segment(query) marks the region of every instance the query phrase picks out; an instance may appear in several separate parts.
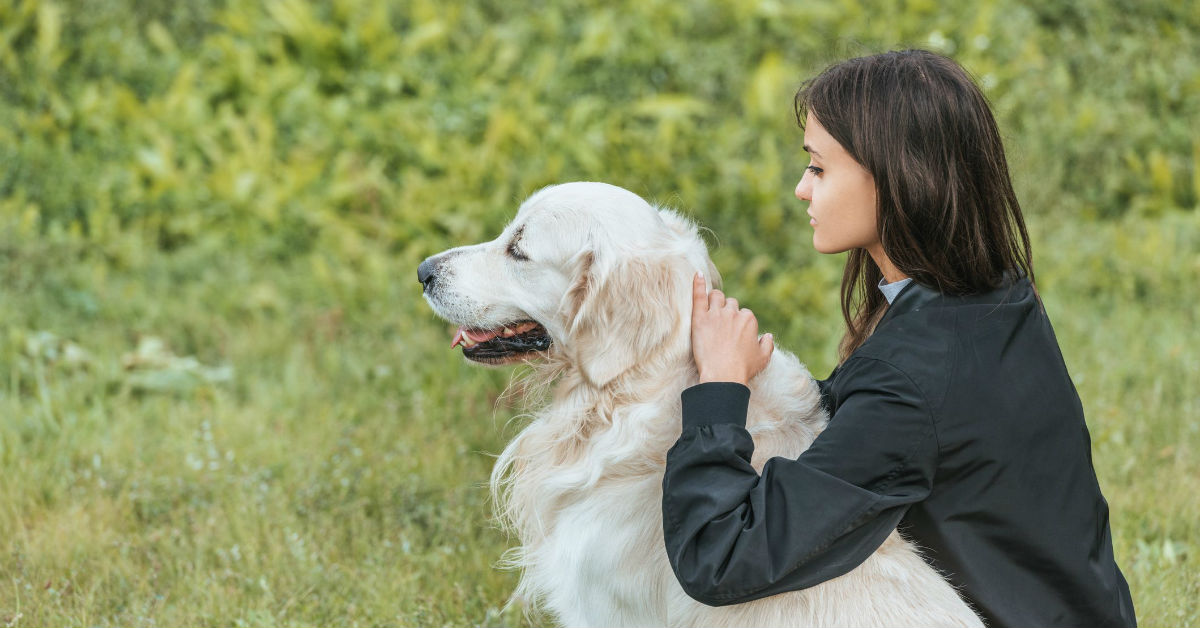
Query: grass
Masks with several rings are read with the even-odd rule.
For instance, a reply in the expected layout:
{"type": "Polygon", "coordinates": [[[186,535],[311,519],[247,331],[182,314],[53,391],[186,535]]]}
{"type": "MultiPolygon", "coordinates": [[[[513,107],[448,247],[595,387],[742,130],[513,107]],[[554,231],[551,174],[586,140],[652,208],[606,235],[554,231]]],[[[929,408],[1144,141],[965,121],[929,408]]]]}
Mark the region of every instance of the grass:
{"type": "Polygon", "coordinates": [[[102,279],[67,272],[9,279],[44,286],[27,293],[49,315],[36,323],[75,340],[90,357],[75,365],[56,359],[24,338],[6,344],[15,371],[0,402],[7,419],[0,430],[0,454],[7,476],[0,493],[4,590],[1,614],[13,625],[181,625],[378,623],[459,624],[480,622],[508,586],[508,578],[487,568],[503,541],[487,527],[482,481],[490,461],[477,452],[496,446],[490,401],[483,395],[448,396],[452,382],[416,366],[444,340],[415,333],[415,324],[396,324],[388,310],[410,299],[393,289],[368,311],[346,311],[335,297],[315,298],[303,272],[290,268],[255,274],[245,259],[215,264],[207,258],[173,259],[151,273],[102,279]],[[197,378],[172,386],[146,388],[133,376],[146,372],[170,372],[173,366],[125,370],[121,362],[149,332],[169,337],[172,350],[233,368],[233,381],[213,384],[197,378]],[[96,315],[83,317],[62,307],[62,299],[74,298],[76,282],[84,282],[96,315]],[[263,285],[274,286],[281,309],[244,300],[263,285]],[[474,425],[447,423],[446,411],[484,418],[474,425]],[[131,302],[127,295],[144,290],[158,297],[131,302]]]}
{"type": "MultiPolygon", "coordinates": [[[[363,287],[373,298],[358,301],[314,283],[308,267],[262,267],[250,260],[211,253],[163,256],[138,273],[101,273],[58,261],[88,254],[65,247],[22,247],[22,263],[7,265],[4,321],[55,333],[58,345],[13,335],[2,345],[11,371],[0,399],[0,461],[6,472],[1,490],[0,615],[11,625],[276,625],[280,624],[523,625],[520,614],[500,614],[514,576],[492,568],[508,541],[491,526],[484,482],[517,410],[496,404],[510,373],[474,368],[447,347],[450,331],[419,303],[417,282],[396,280],[363,287]],[[183,380],[182,384],[152,388],[134,376],[151,368],[124,368],[140,336],[166,337],[172,351],[211,366],[232,366],[232,381],[183,380]],[[67,338],[89,357],[74,363],[64,357],[67,338]]],[[[1144,626],[1197,624],[1200,458],[1196,301],[1200,298],[1200,222],[1193,213],[1158,220],[1092,224],[1033,222],[1041,288],[1089,420],[1097,473],[1111,507],[1115,547],[1144,626]]],[[[839,323],[831,290],[817,311],[774,308],[815,322],[807,332],[780,334],[781,346],[832,345],[825,332],[839,323]]],[[[830,365],[832,350],[806,356],[818,374],[830,365]]],[[[821,264],[834,278],[836,259],[821,264]]]]}

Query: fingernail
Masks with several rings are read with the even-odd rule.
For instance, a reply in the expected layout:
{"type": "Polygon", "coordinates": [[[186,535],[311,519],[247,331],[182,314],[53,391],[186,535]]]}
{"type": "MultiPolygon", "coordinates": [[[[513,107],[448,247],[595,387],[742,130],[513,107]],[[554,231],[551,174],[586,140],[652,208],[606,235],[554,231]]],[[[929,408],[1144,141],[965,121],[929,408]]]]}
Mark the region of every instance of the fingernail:
{"type": "Polygon", "coordinates": [[[702,279],[704,278],[703,272],[702,271],[698,271],[697,274],[698,277],[702,279]]]}

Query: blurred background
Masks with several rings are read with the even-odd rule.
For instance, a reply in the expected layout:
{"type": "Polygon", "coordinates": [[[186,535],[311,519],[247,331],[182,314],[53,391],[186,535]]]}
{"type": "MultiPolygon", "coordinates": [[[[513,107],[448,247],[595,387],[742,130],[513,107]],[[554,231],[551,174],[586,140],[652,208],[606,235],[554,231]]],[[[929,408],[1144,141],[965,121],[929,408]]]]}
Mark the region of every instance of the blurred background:
{"type": "Polygon", "coordinates": [[[804,208],[791,194],[807,162],[792,109],[795,88],[832,61],[896,48],[923,47],[953,56],[973,74],[994,106],[1031,233],[1038,284],[1087,413],[1097,474],[1110,506],[1116,556],[1128,579],[1142,625],[1200,625],[1200,74],[1200,4],[1173,0],[773,1],[658,0],[586,2],[316,0],[6,0],[0,4],[0,626],[521,625],[546,619],[502,609],[517,577],[495,566],[510,541],[492,525],[485,485],[494,456],[523,423],[522,408],[500,395],[522,367],[494,371],[469,365],[449,345],[454,330],[424,304],[414,271],[428,254],[495,238],[524,197],[544,185],[573,180],[607,180],[693,217],[703,225],[726,288],[821,378],[830,372],[843,325],[837,298],[843,258],[814,253],[804,208]]]}

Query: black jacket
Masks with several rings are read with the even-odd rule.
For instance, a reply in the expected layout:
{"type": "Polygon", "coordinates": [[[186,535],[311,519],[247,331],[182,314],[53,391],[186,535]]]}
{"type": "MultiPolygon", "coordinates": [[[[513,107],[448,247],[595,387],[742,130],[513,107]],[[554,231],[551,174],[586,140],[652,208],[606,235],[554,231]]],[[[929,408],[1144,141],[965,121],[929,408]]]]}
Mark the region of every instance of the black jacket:
{"type": "Polygon", "coordinates": [[[1113,557],[1108,506],[1101,493],[1091,461],[1090,441],[1080,402],[1048,319],[1027,279],[1020,279],[988,294],[951,298],[912,281],[896,298],[868,340],[818,386],[832,420],[799,459],[771,458],[760,475],[749,465],[754,444],[744,427],[750,389],[734,382],[708,382],[683,390],[683,432],[668,454],[663,485],[663,532],[671,565],[687,594],[709,605],[733,604],[806,587],[843,575],[864,561],[897,527],[967,597],[989,626],[1134,626],[1136,621],[1128,586],[1113,557]]]}

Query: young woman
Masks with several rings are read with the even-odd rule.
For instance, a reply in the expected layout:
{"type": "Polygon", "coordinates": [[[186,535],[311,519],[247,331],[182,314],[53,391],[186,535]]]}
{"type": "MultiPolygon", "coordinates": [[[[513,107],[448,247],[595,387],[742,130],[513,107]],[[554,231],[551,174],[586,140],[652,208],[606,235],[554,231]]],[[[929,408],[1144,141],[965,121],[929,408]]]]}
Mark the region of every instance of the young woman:
{"type": "Polygon", "coordinates": [[[753,444],[744,427],[750,390],[745,383],[765,367],[774,345],[770,336],[758,337],[754,315],[697,278],[692,323],[693,352],[701,383],[682,392],[683,433],[668,455],[663,485],[665,540],[672,567],[687,593],[710,605],[732,604],[802,588],[845,574],[862,562],[897,528],[960,590],[989,626],[1135,626],[1129,588],[1113,557],[1108,510],[1091,463],[1090,442],[1081,405],[1033,282],[1030,245],[993,116],[982,93],[956,61],[926,51],[910,50],[852,59],[832,66],[800,88],[794,104],[811,161],[795,192],[809,204],[814,249],[823,253],[849,252],[840,296],[847,329],[840,347],[840,365],[818,386],[831,420],[810,448],[796,460],[773,458],[759,474],[749,465],[753,444]]]}

